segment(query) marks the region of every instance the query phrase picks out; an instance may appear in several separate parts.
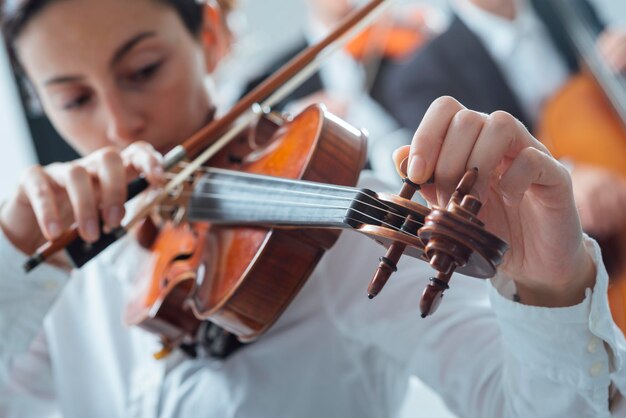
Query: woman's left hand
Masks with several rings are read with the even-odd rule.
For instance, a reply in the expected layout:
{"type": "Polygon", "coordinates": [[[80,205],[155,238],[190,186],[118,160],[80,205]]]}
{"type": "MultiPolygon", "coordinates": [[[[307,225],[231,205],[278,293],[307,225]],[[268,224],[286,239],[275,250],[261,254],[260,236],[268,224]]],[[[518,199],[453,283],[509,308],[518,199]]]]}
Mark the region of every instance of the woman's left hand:
{"type": "Polygon", "coordinates": [[[399,149],[393,154],[397,167],[408,156],[408,176],[414,183],[423,184],[434,175],[434,184],[423,185],[422,193],[430,204],[444,207],[466,170],[475,167],[479,169],[475,192],[484,204],[479,216],[488,230],[509,243],[511,247],[498,271],[515,281],[522,302],[529,305],[546,306],[569,306],[582,302],[586,288],[593,287],[595,278],[595,266],[585,244],[573,194],[570,174],[523,125],[510,114],[500,111],[488,115],[469,110],[450,97],[442,97],[433,102],[415,133],[412,144],[399,149]]]}

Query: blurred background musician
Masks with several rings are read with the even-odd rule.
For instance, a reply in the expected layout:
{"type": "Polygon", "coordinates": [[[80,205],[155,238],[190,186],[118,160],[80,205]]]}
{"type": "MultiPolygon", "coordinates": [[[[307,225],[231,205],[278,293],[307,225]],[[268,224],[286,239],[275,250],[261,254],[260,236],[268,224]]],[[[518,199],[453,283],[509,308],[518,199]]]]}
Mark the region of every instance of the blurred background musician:
{"type": "MultiPolygon", "coordinates": [[[[552,0],[452,0],[453,18],[447,30],[403,63],[392,68],[385,74],[384,90],[386,97],[380,99],[401,125],[409,129],[418,125],[431,100],[444,94],[460,97],[471,106],[488,113],[500,108],[513,114],[535,132],[543,121],[542,115],[550,98],[566,85],[571,76],[580,71],[579,56],[566,31],[559,12],[552,0]]],[[[576,199],[584,229],[602,241],[614,243],[626,228],[626,180],[615,170],[570,159],[576,199]]],[[[618,74],[626,70],[626,30],[622,27],[606,27],[591,4],[583,0],[574,0],[562,3],[574,10],[598,33],[597,47],[613,71],[618,74]]],[[[604,248],[617,256],[605,259],[615,277],[621,273],[626,251],[611,245],[604,248]]],[[[588,146],[593,147],[601,138],[588,137],[588,146]]],[[[568,154],[559,155],[567,160],[568,154]]],[[[621,324],[626,325],[625,317],[621,324]]]]}
{"type": "MultiPolygon", "coordinates": [[[[311,77],[276,107],[295,113],[313,103],[324,103],[331,112],[343,118],[355,126],[366,127],[369,133],[368,152],[370,168],[381,173],[381,177],[396,183],[398,178],[389,155],[395,148],[411,141],[412,132],[401,128],[395,120],[379,102],[384,93],[382,83],[389,68],[418,50],[426,40],[442,29],[443,16],[439,9],[422,3],[418,7],[414,4],[402,4],[393,6],[387,14],[349,43],[343,50],[336,53],[311,77]]],[[[308,24],[299,40],[289,49],[267,66],[261,75],[251,80],[244,91],[249,91],[303,49],[321,39],[360,4],[355,0],[306,0],[306,7],[308,24]]]]}

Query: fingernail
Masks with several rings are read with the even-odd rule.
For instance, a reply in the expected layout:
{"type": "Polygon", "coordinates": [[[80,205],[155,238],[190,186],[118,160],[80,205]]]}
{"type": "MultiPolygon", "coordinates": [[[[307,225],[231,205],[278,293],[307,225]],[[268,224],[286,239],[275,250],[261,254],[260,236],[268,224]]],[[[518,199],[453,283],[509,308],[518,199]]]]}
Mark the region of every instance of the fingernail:
{"type": "Polygon", "coordinates": [[[107,224],[112,227],[118,227],[123,217],[123,212],[121,207],[119,206],[114,206],[110,208],[109,208],[107,212],[107,224]]]}
{"type": "Polygon", "coordinates": [[[54,239],[58,237],[61,233],[61,229],[58,223],[56,222],[48,222],[46,226],[48,234],[49,234],[50,238],[54,239]]]}
{"type": "Polygon", "coordinates": [[[426,165],[424,159],[418,155],[411,157],[408,169],[408,175],[409,179],[417,183],[422,182],[426,165]]]}
{"type": "Polygon", "coordinates": [[[91,241],[95,241],[98,239],[100,231],[99,224],[95,219],[91,219],[86,222],[86,232],[88,236],[88,237],[91,241]]]}

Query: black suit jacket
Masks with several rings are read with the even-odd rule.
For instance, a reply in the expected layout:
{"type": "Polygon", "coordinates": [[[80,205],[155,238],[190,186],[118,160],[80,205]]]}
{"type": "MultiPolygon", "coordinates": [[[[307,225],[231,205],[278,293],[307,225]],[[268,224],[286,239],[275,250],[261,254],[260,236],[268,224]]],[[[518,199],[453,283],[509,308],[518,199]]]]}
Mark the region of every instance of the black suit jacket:
{"type": "MultiPolygon", "coordinates": [[[[505,80],[500,70],[479,39],[458,17],[454,16],[449,28],[406,61],[393,66],[385,73],[383,95],[379,100],[398,121],[404,127],[411,130],[416,129],[432,101],[443,95],[453,96],[470,109],[488,113],[498,110],[504,110],[514,115],[530,128],[529,118],[525,114],[517,98],[505,80]]],[[[548,0],[536,0],[532,2],[535,10],[544,23],[557,49],[572,72],[577,69],[577,58],[573,47],[570,43],[560,22],[558,15],[548,0]]],[[[571,7],[579,7],[598,32],[602,26],[591,6],[585,0],[572,0],[571,7]]]]}

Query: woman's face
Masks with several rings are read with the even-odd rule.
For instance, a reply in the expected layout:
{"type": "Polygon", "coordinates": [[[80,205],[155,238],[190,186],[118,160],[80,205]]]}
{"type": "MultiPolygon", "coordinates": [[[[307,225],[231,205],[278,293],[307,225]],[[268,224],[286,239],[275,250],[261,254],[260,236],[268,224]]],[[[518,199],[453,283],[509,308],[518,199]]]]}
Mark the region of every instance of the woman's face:
{"type": "Polygon", "coordinates": [[[141,140],[149,142],[159,151],[166,152],[196,131],[205,123],[211,109],[211,103],[203,83],[205,72],[203,49],[200,43],[187,29],[174,9],[156,0],[65,0],[52,2],[31,20],[17,39],[15,46],[18,57],[35,89],[48,116],[62,136],[83,155],[102,147],[112,145],[122,148],[135,141],[141,140]]]}

